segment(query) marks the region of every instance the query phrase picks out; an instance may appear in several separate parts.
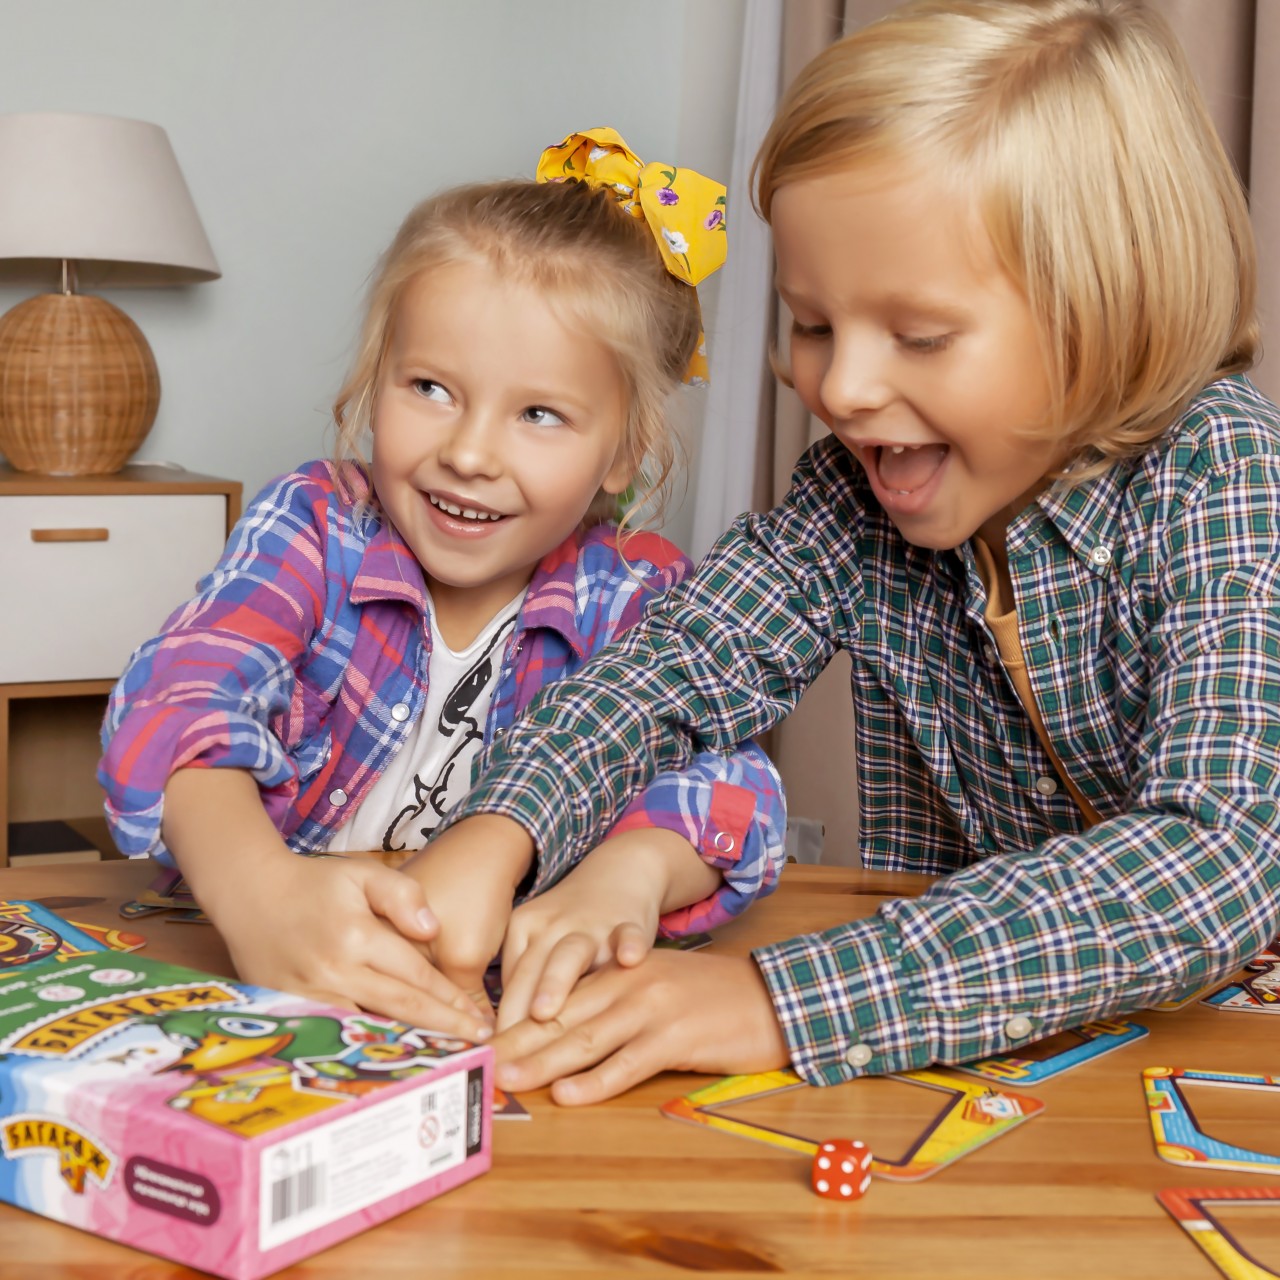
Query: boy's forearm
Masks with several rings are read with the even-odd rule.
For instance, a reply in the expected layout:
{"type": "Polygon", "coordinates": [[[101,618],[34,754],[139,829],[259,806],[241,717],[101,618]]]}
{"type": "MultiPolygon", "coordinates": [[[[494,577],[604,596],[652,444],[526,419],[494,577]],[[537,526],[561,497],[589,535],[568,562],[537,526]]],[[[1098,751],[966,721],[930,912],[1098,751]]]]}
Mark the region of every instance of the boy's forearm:
{"type": "Polygon", "coordinates": [[[293,857],[267,814],[254,777],[246,770],[223,768],[188,768],[176,771],[166,783],[162,835],[199,904],[216,917],[224,898],[242,896],[263,874],[271,860],[293,857]]]}

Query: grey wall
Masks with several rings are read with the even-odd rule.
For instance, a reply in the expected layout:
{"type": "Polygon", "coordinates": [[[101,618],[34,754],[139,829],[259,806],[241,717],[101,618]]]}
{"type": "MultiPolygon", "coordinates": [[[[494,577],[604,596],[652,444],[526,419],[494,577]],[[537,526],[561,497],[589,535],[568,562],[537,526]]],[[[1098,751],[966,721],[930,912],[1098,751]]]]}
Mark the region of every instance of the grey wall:
{"type": "MultiPolygon", "coordinates": [[[[612,123],[644,159],[666,159],[727,179],[744,0],[200,0],[0,0],[0,112],[62,110],[122,115],[156,122],[167,130],[223,272],[222,280],[193,288],[120,290],[106,295],[138,322],[153,347],[164,387],[157,423],[137,456],[242,480],[248,496],[273,475],[328,449],[329,404],[342,378],[368,271],[410,206],[439,187],[474,179],[531,173],[541,148],[576,128],[612,123]]],[[[697,391],[680,392],[675,416],[695,430],[702,409],[697,391]]],[[[667,519],[667,533],[686,544],[692,517],[679,503],[667,519]]],[[[32,291],[0,286],[0,312],[32,291]]]]}

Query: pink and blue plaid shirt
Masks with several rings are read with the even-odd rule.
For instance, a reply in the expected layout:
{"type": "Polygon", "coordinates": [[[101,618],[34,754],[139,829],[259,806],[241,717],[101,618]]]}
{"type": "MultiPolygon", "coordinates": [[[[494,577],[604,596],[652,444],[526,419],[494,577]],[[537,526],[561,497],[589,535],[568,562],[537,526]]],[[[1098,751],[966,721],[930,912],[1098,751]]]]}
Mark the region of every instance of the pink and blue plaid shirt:
{"type": "MultiPolygon", "coordinates": [[[[105,809],[117,844],[125,854],[171,860],[160,835],[164,786],[174,770],[191,765],[245,769],[255,775],[268,813],[292,849],[320,850],[360,804],[407,737],[425,704],[431,637],[422,569],[395,529],[370,505],[367,481],[354,465],[341,473],[352,502],[343,495],[335,465],[321,460],[272,482],[247,508],[216,567],[154,637],[136,650],[111,697],[103,730],[105,809]]],[[[486,745],[502,734],[543,686],[570,674],[639,619],[647,603],[685,578],[692,565],[670,543],[655,534],[637,533],[624,540],[625,560],[612,525],[574,535],[540,562],[507,645],[486,726],[486,745]]],[[[785,809],[780,781],[766,755],[749,743],[730,755],[705,751],[680,770],[663,773],[626,809],[613,831],[649,825],[679,832],[725,877],[712,897],[663,917],[662,933],[671,936],[713,928],[774,888],[784,859],[785,809]]],[[[543,849],[526,887],[529,897],[553,885],[576,861],[561,849],[543,849]]]]}

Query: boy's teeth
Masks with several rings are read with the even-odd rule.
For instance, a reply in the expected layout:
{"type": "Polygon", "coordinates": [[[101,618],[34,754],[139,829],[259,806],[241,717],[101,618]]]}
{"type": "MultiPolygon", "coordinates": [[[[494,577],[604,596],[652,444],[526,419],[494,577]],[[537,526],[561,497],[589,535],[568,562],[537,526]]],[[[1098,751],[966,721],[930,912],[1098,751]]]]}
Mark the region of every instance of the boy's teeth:
{"type": "Polygon", "coordinates": [[[901,495],[913,492],[923,486],[939,468],[947,452],[947,447],[943,445],[887,445],[880,448],[874,462],[881,482],[886,489],[901,495]]]}

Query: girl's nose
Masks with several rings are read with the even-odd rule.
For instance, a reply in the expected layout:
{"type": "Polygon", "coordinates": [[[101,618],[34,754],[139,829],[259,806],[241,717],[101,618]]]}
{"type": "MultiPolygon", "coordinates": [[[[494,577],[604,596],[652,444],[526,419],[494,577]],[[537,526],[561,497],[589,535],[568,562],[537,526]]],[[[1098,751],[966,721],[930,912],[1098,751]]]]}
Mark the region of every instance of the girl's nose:
{"type": "Polygon", "coordinates": [[[456,416],[452,427],[439,448],[440,462],[460,475],[494,476],[499,472],[501,465],[500,433],[497,424],[482,411],[470,410],[456,416]]]}
{"type": "Polygon", "coordinates": [[[884,407],[890,400],[892,393],[888,377],[887,354],[872,336],[836,335],[832,340],[831,359],[822,379],[819,392],[823,406],[833,419],[846,420],[884,407]]]}

